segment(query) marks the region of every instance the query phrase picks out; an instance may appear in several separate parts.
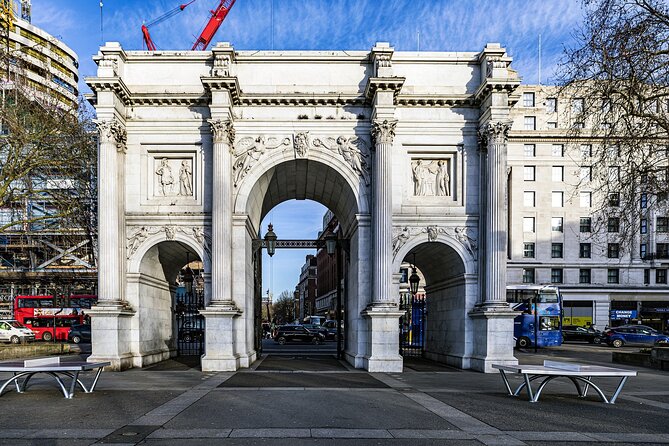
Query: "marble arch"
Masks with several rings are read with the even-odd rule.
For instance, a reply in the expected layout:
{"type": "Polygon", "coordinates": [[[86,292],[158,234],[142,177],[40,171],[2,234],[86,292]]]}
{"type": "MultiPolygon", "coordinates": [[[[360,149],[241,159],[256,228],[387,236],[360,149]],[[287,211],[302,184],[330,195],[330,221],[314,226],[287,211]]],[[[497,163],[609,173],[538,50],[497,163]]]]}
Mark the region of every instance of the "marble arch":
{"type": "MultiPolygon", "coordinates": [[[[463,299],[448,312],[460,314],[467,334],[443,341],[434,351],[436,359],[487,372],[493,363],[513,363],[513,313],[505,302],[507,210],[506,205],[506,150],[510,108],[518,99],[514,92],[520,81],[505,50],[498,44],[489,44],[479,52],[397,52],[387,43],[379,42],[368,51],[237,51],[228,43],[219,43],[210,51],[125,51],[118,43],[107,42],[95,57],[98,74],[85,80],[93,92],[87,98],[96,107],[99,136],[99,305],[91,310],[94,343],[91,360],[110,360],[116,369],[149,364],[165,357],[141,327],[146,310],[143,295],[167,293],[161,281],[142,276],[142,268],[158,270],[147,263],[154,247],[184,240],[206,261],[205,353],[202,358],[202,370],[234,370],[250,366],[256,357],[249,303],[249,249],[263,213],[283,199],[313,197],[336,212],[352,239],[351,265],[353,314],[349,327],[353,341],[347,344],[346,360],[358,368],[383,372],[403,370],[398,347],[398,298],[393,279],[402,258],[412,249],[432,249],[462,264],[463,299]],[[457,352],[441,356],[441,347],[457,352]],[[138,288],[138,277],[146,283],[138,288]]],[[[429,292],[453,294],[454,287],[437,279],[429,292]]]]}

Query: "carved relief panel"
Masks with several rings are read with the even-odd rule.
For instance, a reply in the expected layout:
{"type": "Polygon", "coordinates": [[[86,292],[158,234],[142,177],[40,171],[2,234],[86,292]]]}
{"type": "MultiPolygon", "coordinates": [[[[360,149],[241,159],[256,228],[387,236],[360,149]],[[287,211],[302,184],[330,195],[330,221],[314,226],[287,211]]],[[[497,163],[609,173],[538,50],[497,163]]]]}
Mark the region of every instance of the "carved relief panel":
{"type": "Polygon", "coordinates": [[[408,203],[417,203],[430,206],[462,206],[464,193],[464,172],[463,168],[466,157],[462,146],[408,146],[407,150],[406,171],[406,186],[404,196],[408,203]]]}
{"type": "Polygon", "coordinates": [[[145,153],[143,170],[144,176],[142,183],[143,193],[143,203],[148,204],[192,205],[201,203],[201,176],[199,160],[199,153],[193,150],[187,151],[180,151],[158,148],[148,148],[145,153]]]}

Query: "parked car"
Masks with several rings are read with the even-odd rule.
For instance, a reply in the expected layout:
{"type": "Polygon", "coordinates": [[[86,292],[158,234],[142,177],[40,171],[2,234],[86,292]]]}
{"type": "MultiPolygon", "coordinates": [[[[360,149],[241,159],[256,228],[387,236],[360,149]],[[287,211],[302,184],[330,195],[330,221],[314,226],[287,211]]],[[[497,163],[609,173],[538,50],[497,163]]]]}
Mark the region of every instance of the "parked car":
{"type": "Polygon", "coordinates": [[[324,341],[324,336],[320,333],[315,331],[311,331],[302,325],[285,325],[278,328],[276,335],[274,336],[274,340],[278,343],[282,345],[288,342],[309,342],[315,344],[319,344],[324,341]]]}
{"type": "Polygon", "coordinates": [[[0,341],[5,342],[10,342],[13,344],[17,344],[35,340],[35,334],[27,327],[15,320],[11,319],[4,320],[0,320],[0,341]]]}
{"type": "Polygon", "coordinates": [[[82,342],[91,342],[91,326],[88,324],[76,324],[71,326],[68,335],[68,341],[73,343],[78,344],[82,342]]]}
{"type": "Polygon", "coordinates": [[[304,327],[311,331],[315,331],[323,335],[324,339],[328,339],[328,332],[327,328],[317,324],[305,324],[302,324],[304,327]]]}
{"type": "Polygon", "coordinates": [[[583,341],[596,344],[600,344],[603,335],[601,331],[591,328],[587,328],[579,326],[569,325],[564,325],[562,328],[563,340],[564,342],[571,341],[583,341]]]}
{"type": "MultiPolygon", "coordinates": [[[[323,324],[322,326],[327,329],[326,339],[329,339],[336,340],[337,334],[337,325],[336,327],[337,321],[335,320],[326,320],[323,324]]],[[[344,331],[343,320],[341,323],[341,334],[343,337],[344,331]]]]}
{"type": "Polygon", "coordinates": [[[666,335],[650,327],[642,325],[625,325],[608,329],[604,333],[604,339],[608,345],[618,348],[624,345],[652,345],[656,344],[669,343],[669,336],[666,335]]]}

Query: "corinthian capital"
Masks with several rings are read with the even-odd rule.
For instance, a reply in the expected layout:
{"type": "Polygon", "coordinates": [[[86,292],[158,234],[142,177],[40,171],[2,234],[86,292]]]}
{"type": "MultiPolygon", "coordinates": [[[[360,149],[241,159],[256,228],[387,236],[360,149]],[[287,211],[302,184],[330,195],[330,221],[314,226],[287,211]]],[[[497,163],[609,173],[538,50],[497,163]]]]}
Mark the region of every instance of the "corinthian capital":
{"type": "Polygon", "coordinates": [[[395,127],[397,123],[397,120],[386,120],[380,121],[376,120],[372,122],[372,137],[374,141],[374,145],[378,144],[387,143],[392,144],[395,136],[395,127]]]}
{"type": "Polygon", "coordinates": [[[486,149],[489,144],[506,144],[508,140],[508,132],[511,127],[511,122],[505,121],[500,121],[496,122],[489,122],[480,127],[478,133],[480,145],[482,149],[486,149]]]}
{"type": "Polygon", "coordinates": [[[233,124],[231,120],[211,119],[207,121],[210,125],[212,130],[213,138],[213,143],[218,143],[222,142],[228,144],[231,149],[234,145],[235,137],[235,130],[233,124]]]}
{"type": "Polygon", "coordinates": [[[94,121],[98,129],[100,143],[111,143],[115,145],[117,149],[117,151],[125,153],[127,149],[126,145],[127,139],[127,134],[124,126],[119,121],[114,118],[106,120],[96,120],[94,121]]]}

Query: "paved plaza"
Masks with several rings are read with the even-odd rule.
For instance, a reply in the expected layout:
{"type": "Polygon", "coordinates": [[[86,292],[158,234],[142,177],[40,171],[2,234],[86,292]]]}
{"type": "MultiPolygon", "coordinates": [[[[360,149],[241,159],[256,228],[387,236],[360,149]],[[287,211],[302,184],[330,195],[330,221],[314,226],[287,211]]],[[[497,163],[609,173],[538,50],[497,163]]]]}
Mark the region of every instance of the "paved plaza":
{"type": "MultiPolygon", "coordinates": [[[[666,372],[644,369],[629,381],[615,405],[604,405],[594,394],[579,400],[571,382],[552,381],[537,403],[529,403],[524,395],[515,399],[506,395],[499,375],[459,370],[420,360],[406,360],[404,373],[370,373],[354,369],[330,355],[313,353],[265,354],[249,371],[204,373],[185,362],[170,360],[145,369],[103,373],[95,394],[77,392],[71,401],[64,398],[54,383],[44,378],[36,379],[26,393],[6,392],[0,399],[5,412],[0,421],[0,445],[88,445],[92,444],[201,445],[408,445],[453,445],[650,444],[669,444],[669,380],[666,372]]],[[[586,345],[538,352],[516,352],[521,363],[539,363],[545,359],[583,360],[610,366],[610,349],[586,345]]],[[[609,394],[618,382],[610,379],[602,386],[609,394]]]]}

